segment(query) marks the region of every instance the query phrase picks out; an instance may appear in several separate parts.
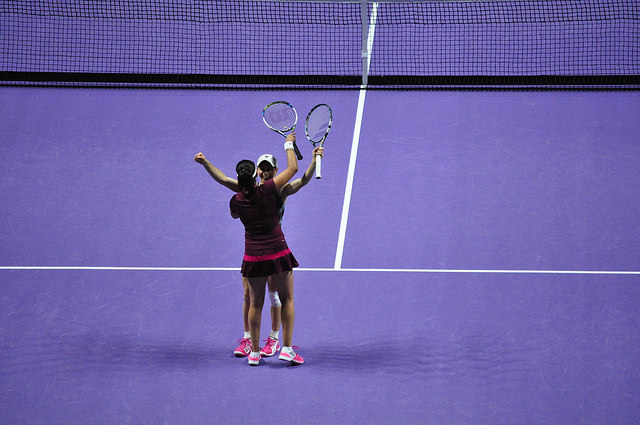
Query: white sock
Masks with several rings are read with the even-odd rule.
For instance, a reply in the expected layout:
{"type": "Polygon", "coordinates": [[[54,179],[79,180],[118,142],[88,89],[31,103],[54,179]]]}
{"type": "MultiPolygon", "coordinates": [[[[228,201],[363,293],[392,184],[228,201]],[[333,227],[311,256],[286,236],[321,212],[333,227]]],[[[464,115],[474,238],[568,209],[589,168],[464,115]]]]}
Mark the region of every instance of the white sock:
{"type": "Polygon", "coordinates": [[[245,331],[244,334],[244,338],[250,338],[251,336],[249,331],[245,331]]]}
{"type": "Polygon", "coordinates": [[[279,339],[279,330],[274,331],[273,329],[270,334],[270,337],[277,340],[279,339]]]}
{"type": "Polygon", "coordinates": [[[291,346],[287,347],[283,347],[282,350],[283,351],[287,351],[285,352],[289,353],[293,352],[293,350],[291,346]]]}

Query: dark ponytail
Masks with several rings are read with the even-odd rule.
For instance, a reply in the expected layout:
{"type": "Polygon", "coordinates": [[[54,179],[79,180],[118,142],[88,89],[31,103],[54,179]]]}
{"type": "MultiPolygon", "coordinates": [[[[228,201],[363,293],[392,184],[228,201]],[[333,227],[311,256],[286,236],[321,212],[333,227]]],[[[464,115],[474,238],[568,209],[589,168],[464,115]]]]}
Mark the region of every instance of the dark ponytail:
{"type": "Polygon", "coordinates": [[[255,185],[256,169],[255,165],[252,161],[248,160],[242,160],[237,164],[236,169],[238,184],[239,188],[244,194],[244,195],[249,197],[252,196],[255,191],[255,185]]]}

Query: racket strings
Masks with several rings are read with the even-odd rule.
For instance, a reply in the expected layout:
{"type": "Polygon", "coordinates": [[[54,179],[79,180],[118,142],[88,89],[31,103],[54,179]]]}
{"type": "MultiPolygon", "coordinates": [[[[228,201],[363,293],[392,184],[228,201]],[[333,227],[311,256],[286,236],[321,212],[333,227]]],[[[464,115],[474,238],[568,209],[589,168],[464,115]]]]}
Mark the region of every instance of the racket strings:
{"type": "Polygon", "coordinates": [[[297,121],[297,116],[294,110],[290,106],[283,104],[275,104],[268,107],[264,112],[265,121],[268,126],[276,130],[285,131],[291,130],[295,125],[297,121]]]}
{"type": "Polygon", "coordinates": [[[327,131],[328,131],[331,119],[331,113],[326,109],[315,109],[308,118],[306,126],[308,136],[312,142],[315,141],[320,141],[324,136],[327,131]]]}

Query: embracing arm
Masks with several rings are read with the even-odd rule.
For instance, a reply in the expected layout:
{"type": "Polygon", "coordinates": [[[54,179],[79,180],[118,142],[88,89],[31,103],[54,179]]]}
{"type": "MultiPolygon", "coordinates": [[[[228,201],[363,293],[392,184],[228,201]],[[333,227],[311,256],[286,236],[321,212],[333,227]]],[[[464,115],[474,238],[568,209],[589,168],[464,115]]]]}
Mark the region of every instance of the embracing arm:
{"type": "Polygon", "coordinates": [[[205,157],[202,153],[195,154],[194,160],[199,163],[203,165],[206,170],[211,176],[215,181],[228,188],[234,192],[239,192],[238,181],[226,176],[223,172],[211,164],[205,157]]]}
{"type": "Polygon", "coordinates": [[[323,156],[323,147],[318,147],[313,150],[312,160],[308,168],[302,177],[291,182],[285,185],[282,189],[281,193],[281,197],[283,201],[290,195],[294,194],[300,189],[310,182],[312,178],[315,171],[316,165],[316,155],[323,156]]]}
{"type": "Polygon", "coordinates": [[[295,134],[291,133],[293,134],[288,135],[285,144],[285,151],[287,155],[287,168],[282,172],[273,178],[275,185],[278,190],[285,186],[298,170],[298,166],[297,159],[293,146],[293,141],[295,141],[295,134]]]}

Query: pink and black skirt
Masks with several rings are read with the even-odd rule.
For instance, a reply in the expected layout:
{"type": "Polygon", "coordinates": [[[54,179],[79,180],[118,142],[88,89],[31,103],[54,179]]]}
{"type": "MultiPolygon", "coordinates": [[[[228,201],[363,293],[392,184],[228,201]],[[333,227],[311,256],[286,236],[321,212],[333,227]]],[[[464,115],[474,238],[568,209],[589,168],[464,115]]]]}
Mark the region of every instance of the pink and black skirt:
{"type": "Polygon", "coordinates": [[[299,265],[289,248],[285,246],[272,250],[254,250],[245,253],[243,260],[241,271],[244,277],[264,277],[292,270],[299,265]]]}

